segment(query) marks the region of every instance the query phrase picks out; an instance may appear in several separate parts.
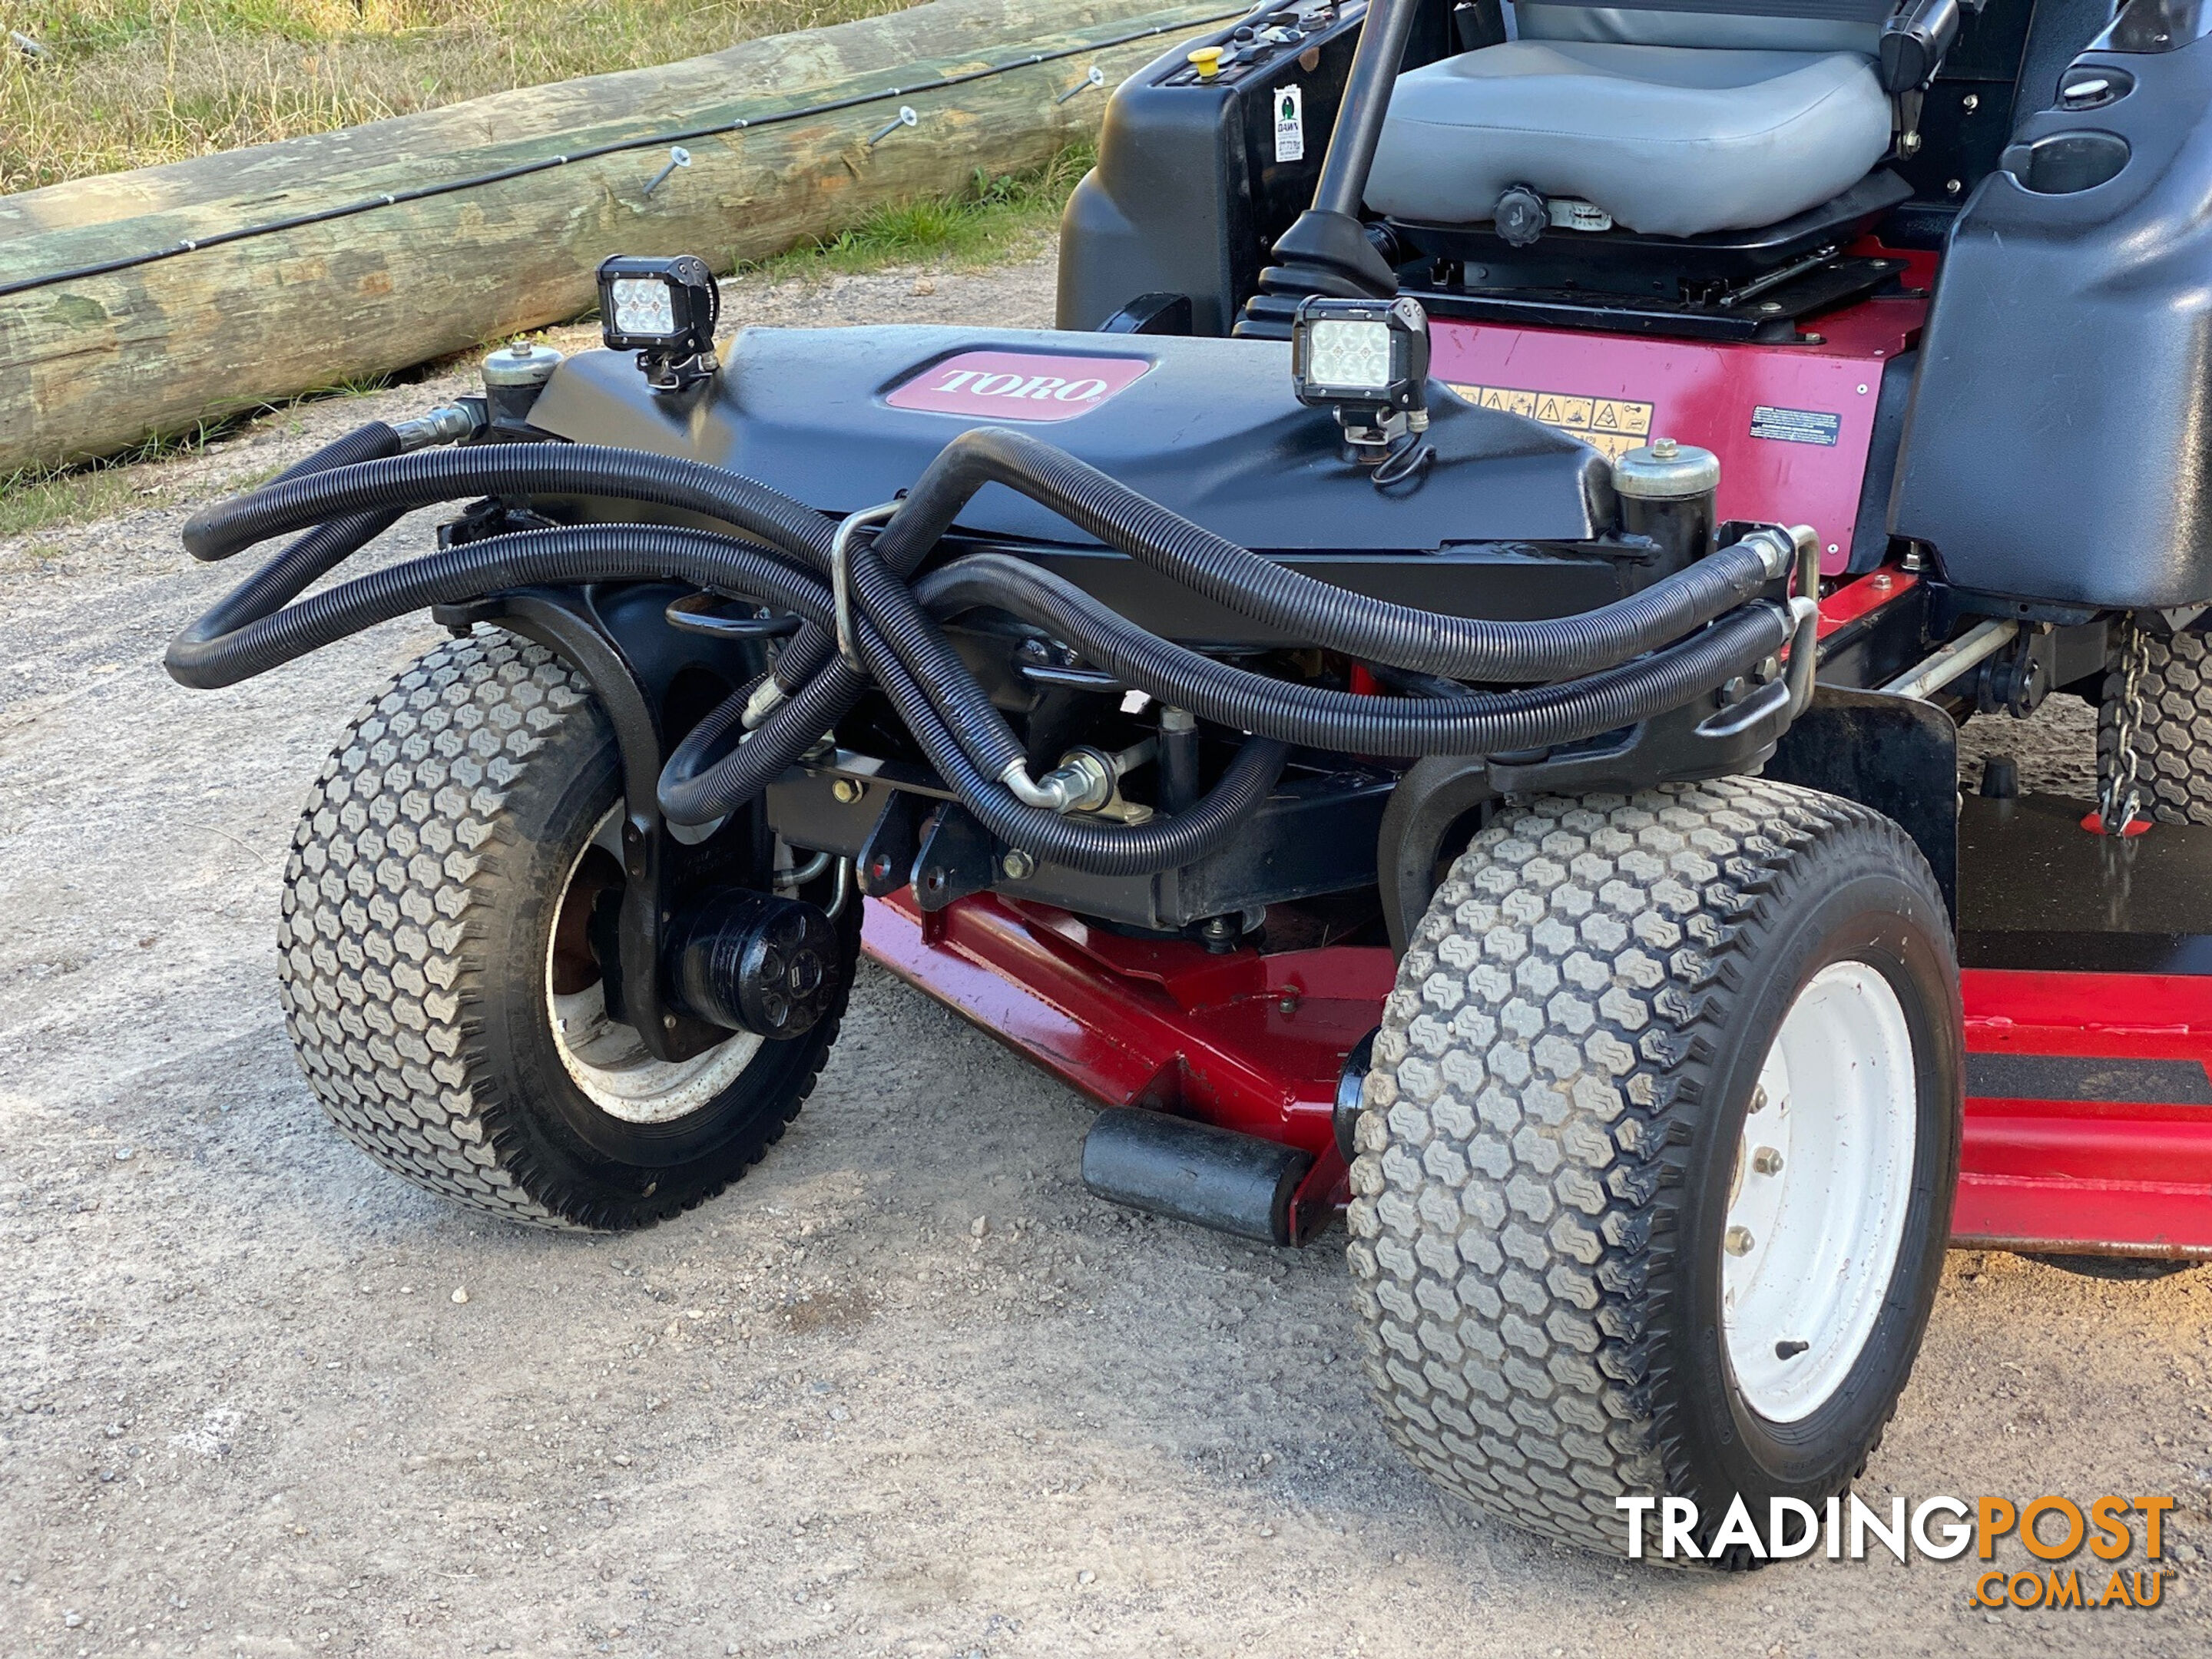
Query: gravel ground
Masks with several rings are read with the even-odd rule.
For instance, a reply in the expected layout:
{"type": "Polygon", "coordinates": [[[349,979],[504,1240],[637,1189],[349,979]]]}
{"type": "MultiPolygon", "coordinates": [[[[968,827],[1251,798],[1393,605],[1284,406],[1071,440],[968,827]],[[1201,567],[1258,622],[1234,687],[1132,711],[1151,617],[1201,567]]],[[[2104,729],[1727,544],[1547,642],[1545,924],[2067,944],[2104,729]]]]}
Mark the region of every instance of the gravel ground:
{"type": "MultiPolygon", "coordinates": [[[[1863,1492],[2173,1493],[2177,1577],[2157,1611],[1994,1614],[1968,1607],[1968,1564],[1801,1564],[1730,1581],[1633,1569],[1544,1546],[1443,1502],[1385,1444],[1358,1377],[1340,1231],[1299,1254],[1269,1252],[1103,1206],[1074,1179],[1085,1103],[904,987],[869,969],[823,1086],[781,1148],[726,1198],[652,1234],[610,1241],[550,1237],[475,1220],[384,1176],[328,1130],[296,1073],[275,1002],[272,945],[280,870],[298,801],[352,707],[436,635],[396,623],[228,693],[185,695],[160,672],[161,643],[240,574],[192,566],[176,548],[182,505],[0,546],[0,1629],[22,1654],[1589,1655],[2206,1652],[2212,1273],[2106,1284],[2000,1254],[1953,1255],[1918,1371],[1863,1492]]],[[[731,296],[739,318],[1048,319],[1049,264],[978,276],[893,275],[731,296]]],[[[438,386],[312,407],[149,478],[149,487],[200,500],[366,419],[425,405],[438,386]]],[[[2084,724],[2055,708],[2030,733],[2000,728],[2036,782],[2080,782],[2084,724]]],[[[385,554],[420,546],[419,522],[386,538],[385,554]]]]}

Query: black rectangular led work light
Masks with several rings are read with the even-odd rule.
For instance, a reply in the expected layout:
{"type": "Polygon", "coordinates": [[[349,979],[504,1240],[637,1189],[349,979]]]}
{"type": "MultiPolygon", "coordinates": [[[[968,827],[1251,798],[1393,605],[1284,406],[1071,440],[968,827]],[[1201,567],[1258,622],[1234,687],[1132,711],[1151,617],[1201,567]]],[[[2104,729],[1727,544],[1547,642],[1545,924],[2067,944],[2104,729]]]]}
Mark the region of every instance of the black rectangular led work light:
{"type": "Polygon", "coordinates": [[[597,272],[604,343],[610,349],[638,351],[641,365],[655,387],[672,389],[711,374],[716,367],[713,354],[714,331],[719,315],[719,289],[706,263],[696,255],[667,258],[616,256],[603,262],[597,272]]]}
{"type": "Polygon", "coordinates": [[[1316,406],[1356,405],[1386,412],[1407,412],[1425,405],[1431,342],[1425,311],[1411,298],[1386,301],[1316,296],[1303,301],[1295,314],[1292,331],[1294,388],[1301,403],[1316,406]]]}

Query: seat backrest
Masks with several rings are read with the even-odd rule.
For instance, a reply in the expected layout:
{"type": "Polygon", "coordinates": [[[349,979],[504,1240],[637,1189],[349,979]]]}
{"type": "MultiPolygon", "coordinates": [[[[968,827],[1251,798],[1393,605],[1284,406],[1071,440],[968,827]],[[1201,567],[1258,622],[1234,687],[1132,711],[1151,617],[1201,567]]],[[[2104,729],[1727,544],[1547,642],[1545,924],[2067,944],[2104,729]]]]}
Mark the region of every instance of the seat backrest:
{"type": "Polygon", "coordinates": [[[1632,9],[1565,0],[1515,0],[1515,20],[1520,38],[1716,49],[1816,52],[1850,51],[1875,56],[1883,22],[1896,8],[1896,0],[1744,0],[1737,6],[1718,0],[1685,4],[1682,0],[1652,0],[1632,9]]]}

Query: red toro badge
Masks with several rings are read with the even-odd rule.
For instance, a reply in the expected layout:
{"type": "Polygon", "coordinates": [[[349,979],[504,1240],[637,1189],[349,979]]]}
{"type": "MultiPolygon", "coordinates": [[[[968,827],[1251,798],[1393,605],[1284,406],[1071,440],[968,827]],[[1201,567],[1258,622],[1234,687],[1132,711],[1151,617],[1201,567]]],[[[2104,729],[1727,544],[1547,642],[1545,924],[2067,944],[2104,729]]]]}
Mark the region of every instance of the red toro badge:
{"type": "Polygon", "coordinates": [[[1071,419],[1102,404],[1148,373],[1153,363],[1146,358],[979,351],[963,352],[931,365],[890,392],[885,401],[894,408],[1015,421],[1048,422],[1071,419]]]}

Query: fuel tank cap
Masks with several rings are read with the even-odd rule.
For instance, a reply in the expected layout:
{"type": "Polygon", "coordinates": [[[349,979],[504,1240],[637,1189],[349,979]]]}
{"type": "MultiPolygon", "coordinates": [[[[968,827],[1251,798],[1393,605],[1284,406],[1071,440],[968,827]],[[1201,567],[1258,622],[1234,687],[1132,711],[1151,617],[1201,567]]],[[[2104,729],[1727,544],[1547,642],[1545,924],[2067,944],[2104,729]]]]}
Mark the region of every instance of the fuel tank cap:
{"type": "Polygon", "coordinates": [[[1621,495],[1646,500],[1682,500],[1705,495],[1717,489],[1719,480],[1719,460],[1711,451],[1662,436],[1645,445],[1626,451],[1613,459],[1612,468],[1615,489],[1621,495]]]}

